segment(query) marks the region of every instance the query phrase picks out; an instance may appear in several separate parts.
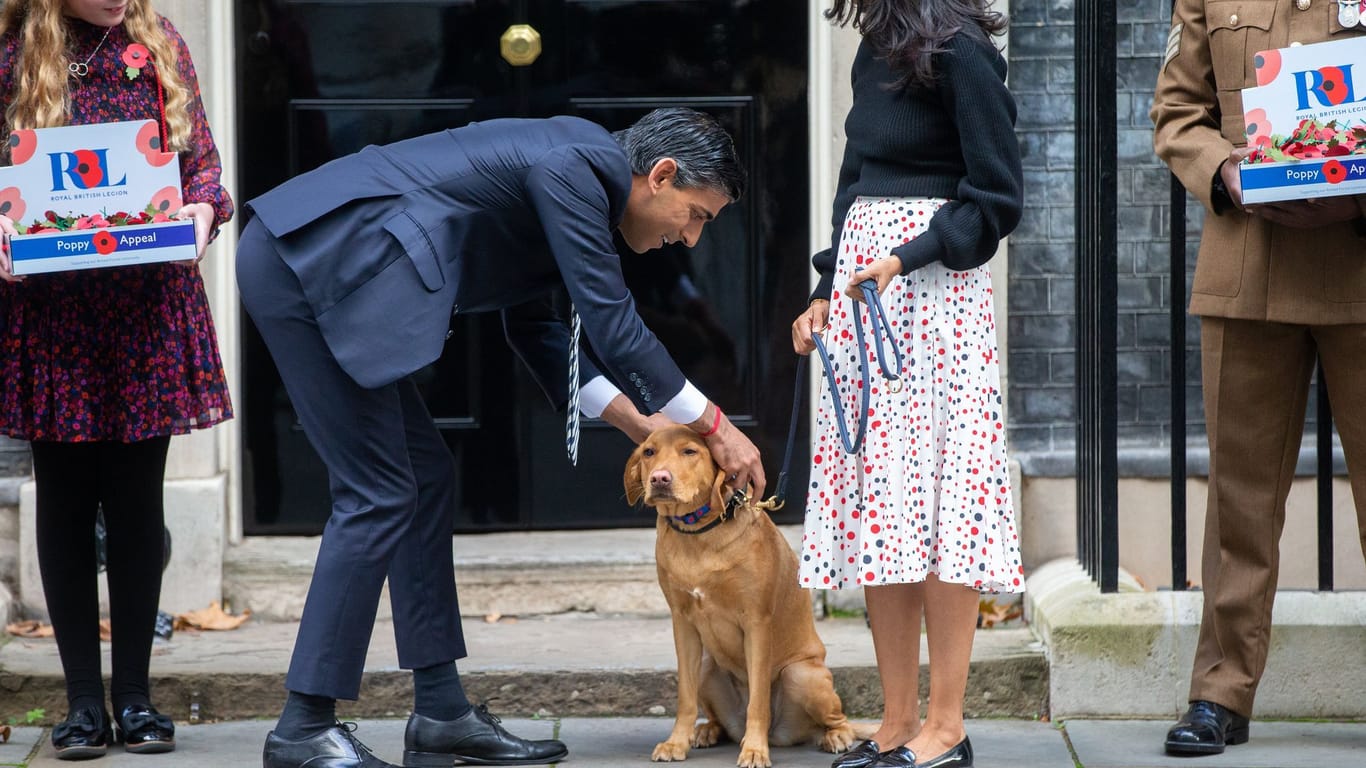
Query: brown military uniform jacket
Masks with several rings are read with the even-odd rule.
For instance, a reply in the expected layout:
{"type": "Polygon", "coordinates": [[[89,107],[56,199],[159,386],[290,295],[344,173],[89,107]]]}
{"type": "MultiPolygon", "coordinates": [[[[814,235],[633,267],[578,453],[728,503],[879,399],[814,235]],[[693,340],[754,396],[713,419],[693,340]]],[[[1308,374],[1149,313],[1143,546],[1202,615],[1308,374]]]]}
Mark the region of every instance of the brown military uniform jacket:
{"type": "MultiPolygon", "coordinates": [[[[1154,147],[1185,187],[1212,211],[1212,181],[1233,147],[1246,145],[1240,88],[1256,85],[1253,58],[1258,51],[1365,35],[1366,28],[1344,29],[1338,21],[1338,0],[1178,0],[1173,12],[1173,24],[1150,115],[1155,125],[1154,147]]],[[[1205,216],[1190,307],[1192,314],[1313,325],[1366,322],[1366,244],[1351,221],[1306,229],[1282,227],[1228,206],[1222,213],[1205,216]]],[[[1357,73],[1357,92],[1366,92],[1366,73],[1357,73]]]]}

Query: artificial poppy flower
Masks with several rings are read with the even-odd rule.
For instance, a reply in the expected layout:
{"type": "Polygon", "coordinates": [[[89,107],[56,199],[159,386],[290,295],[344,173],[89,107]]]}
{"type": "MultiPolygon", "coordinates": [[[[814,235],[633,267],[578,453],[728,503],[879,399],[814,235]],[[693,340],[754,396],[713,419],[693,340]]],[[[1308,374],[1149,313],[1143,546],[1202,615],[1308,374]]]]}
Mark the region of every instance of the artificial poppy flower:
{"type": "Polygon", "coordinates": [[[90,189],[98,186],[104,179],[105,174],[98,154],[89,150],[76,150],[74,154],[76,159],[76,166],[75,170],[83,189],[90,189]]]}
{"type": "Polygon", "coordinates": [[[153,213],[171,216],[182,207],[180,188],[168,186],[157,192],[153,197],[149,207],[153,213]]]}
{"type": "Polygon", "coordinates": [[[99,230],[92,236],[92,241],[97,252],[101,255],[107,255],[113,253],[117,248],[117,239],[107,230],[99,230]]]}
{"type": "Polygon", "coordinates": [[[1322,167],[1322,171],[1327,182],[1331,184],[1338,184],[1346,178],[1347,172],[1345,166],[1339,161],[1335,159],[1331,159],[1324,163],[1322,167]]]}
{"type": "Polygon", "coordinates": [[[1260,86],[1268,84],[1276,78],[1281,68],[1281,56],[1279,51],[1274,49],[1257,53],[1254,58],[1256,82],[1260,86]]]}
{"type": "Polygon", "coordinates": [[[150,119],[139,129],[136,139],[136,149],[145,156],[149,164],[154,167],[159,167],[166,164],[176,157],[175,153],[163,153],[159,127],[156,121],[150,119]]]}
{"type": "Polygon", "coordinates": [[[150,59],[150,52],[144,45],[137,43],[132,43],[122,52],[121,59],[126,67],[124,71],[126,77],[130,80],[136,79],[150,59]]]}
{"type": "Polygon", "coordinates": [[[9,136],[9,148],[12,165],[19,165],[31,158],[36,148],[37,142],[36,133],[31,129],[15,129],[9,136]]]}
{"type": "Polygon", "coordinates": [[[0,214],[8,217],[13,221],[17,221],[23,218],[26,207],[21,195],[20,190],[16,187],[8,187],[0,190],[0,214]]]}
{"type": "Polygon", "coordinates": [[[1269,143],[1271,138],[1269,129],[1270,125],[1265,109],[1258,108],[1245,113],[1245,130],[1249,145],[1255,147],[1269,143]]]}

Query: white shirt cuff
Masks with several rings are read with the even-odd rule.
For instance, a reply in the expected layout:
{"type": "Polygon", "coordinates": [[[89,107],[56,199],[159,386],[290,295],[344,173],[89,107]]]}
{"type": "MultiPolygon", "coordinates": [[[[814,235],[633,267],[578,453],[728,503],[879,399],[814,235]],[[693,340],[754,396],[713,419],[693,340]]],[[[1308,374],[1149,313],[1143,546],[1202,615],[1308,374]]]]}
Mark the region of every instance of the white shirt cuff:
{"type": "Polygon", "coordinates": [[[598,418],[613,399],[621,393],[605,376],[600,375],[595,377],[580,388],[579,412],[582,416],[590,418],[598,418]]]}
{"type": "Polygon", "coordinates": [[[679,424],[688,424],[697,420],[703,415],[708,399],[693,385],[685,380],[683,388],[677,395],[664,405],[661,411],[666,417],[679,424]]]}

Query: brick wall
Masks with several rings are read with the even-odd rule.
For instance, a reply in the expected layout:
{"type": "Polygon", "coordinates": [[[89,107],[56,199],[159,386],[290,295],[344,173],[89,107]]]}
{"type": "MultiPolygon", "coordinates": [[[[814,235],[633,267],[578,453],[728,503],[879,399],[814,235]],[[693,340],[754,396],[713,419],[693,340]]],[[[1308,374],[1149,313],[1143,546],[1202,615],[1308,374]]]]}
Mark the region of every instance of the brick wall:
{"type": "MultiPolygon", "coordinates": [[[[1075,319],[1074,128],[1074,0],[1011,0],[1010,81],[1020,109],[1017,127],[1024,162],[1026,203],[1023,221],[1011,238],[1008,329],[1010,383],[1009,400],[1011,449],[1029,475],[1071,475],[1074,471],[1075,417],[1075,343],[1078,330],[1075,319]]],[[[1170,0],[1128,0],[1118,4],[1116,100],[1118,133],[1118,431],[1122,474],[1165,474],[1170,436],[1169,228],[1169,171],[1154,155],[1148,109],[1170,26],[1170,0]]],[[[1198,323],[1191,317],[1186,338],[1188,419],[1191,436],[1203,439],[1198,360],[1198,323]]],[[[1187,289],[1202,218],[1202,206],[1188,199],[1187,289]]]]}

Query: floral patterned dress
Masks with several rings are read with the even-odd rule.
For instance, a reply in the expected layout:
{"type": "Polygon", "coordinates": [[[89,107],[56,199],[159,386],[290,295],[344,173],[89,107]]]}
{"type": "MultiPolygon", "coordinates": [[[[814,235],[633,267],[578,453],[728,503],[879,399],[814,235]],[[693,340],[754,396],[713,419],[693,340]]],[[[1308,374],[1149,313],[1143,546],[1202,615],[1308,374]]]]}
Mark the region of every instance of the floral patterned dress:
{"type": "MultiPolygon", "coordinates": [[[[132,442],[207,427],[231,418],[232,413],[208,302],[198,263],[172,262],[34,275],[15,283],[0,282],[0,433],[19,439],[69,442],[102,441],[132,442]]],[[[69,18],[72,40],[71,60],[81,62],[94,51],[85,77],[71,77],[71,125],[160,118],[157,67],[120,25],[99,45],[107,29],[69,18]]],[[[222,184],[220,158],[207,123],[190,54],[178,32],[164,18],[159,21],[178,52],[176,65],[182,81],[192,90],[190,150],[179,154],[184,203],[203,202],[214,206],[217,226],[229,220],[235,208],[222,184]]],[[[19,36],[13,32],[0,41],[0,91],[7,103],[15,88],[14,68],[19,56],[19,36]]],[[[22,228],[43,212],[30,212],[15,225],[22,228]]]]}

